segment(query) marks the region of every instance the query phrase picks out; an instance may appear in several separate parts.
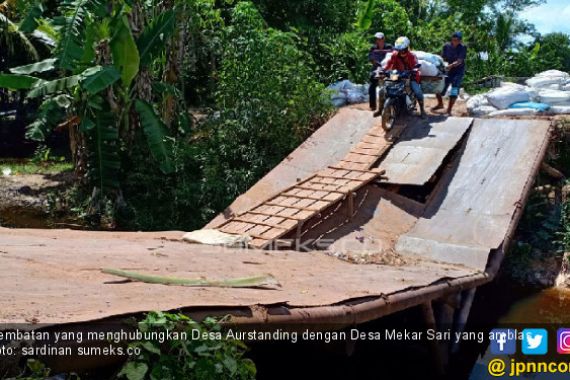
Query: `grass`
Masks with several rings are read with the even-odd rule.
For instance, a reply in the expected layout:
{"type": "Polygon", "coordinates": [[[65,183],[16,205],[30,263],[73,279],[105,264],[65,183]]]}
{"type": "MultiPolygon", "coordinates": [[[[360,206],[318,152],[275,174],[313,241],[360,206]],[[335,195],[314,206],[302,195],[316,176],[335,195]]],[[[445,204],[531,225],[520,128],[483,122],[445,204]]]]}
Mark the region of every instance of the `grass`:
{"type": "Polygon", "coordinates": [[[0,159],[0,175],[5,169],[9,169],[11,171],[11,175],[45,174],[55,174],[63,172],[72,171],[73,167],[72,163],[65,161],[45,161],[5,159],[0,159]]]}

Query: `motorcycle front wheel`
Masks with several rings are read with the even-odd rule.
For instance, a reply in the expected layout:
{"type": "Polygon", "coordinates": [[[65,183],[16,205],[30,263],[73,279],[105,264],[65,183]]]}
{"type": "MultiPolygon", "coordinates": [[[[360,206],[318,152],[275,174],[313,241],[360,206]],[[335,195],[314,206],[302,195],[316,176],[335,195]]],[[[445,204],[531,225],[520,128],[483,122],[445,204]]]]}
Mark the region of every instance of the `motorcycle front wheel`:
{"type": "Polygon", "coordinates": [[[394,103],[388,100],[385,105],[382,114],[381,121],[381,125],[383,129],[387,132],[393,129],[394,125],[396,121],[397,112],[394,103]]]}

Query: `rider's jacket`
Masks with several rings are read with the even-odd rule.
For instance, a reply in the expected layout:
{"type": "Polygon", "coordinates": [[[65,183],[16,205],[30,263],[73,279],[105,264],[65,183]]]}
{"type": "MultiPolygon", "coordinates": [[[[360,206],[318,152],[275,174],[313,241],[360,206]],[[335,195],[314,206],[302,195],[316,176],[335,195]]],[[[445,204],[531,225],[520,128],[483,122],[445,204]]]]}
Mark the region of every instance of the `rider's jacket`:
{"type": "MultiPolygon", "coordinates": [[[[386,70],[391,70],[406,71],[413,70],[418,63],[417,57],[410,51],[403,58],[399,55],[398,51],[394,50],[390,59],[384,68],[386,70]]],[[[420,82],[421,78],[419,70],[417,70],[414,78],[416,82],[420,82]]]]}

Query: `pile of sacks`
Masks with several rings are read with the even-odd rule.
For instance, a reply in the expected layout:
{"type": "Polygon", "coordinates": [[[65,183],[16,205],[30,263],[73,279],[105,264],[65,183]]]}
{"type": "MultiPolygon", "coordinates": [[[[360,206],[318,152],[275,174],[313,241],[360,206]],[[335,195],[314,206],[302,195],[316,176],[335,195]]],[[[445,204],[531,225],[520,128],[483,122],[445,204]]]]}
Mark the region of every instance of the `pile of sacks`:
{"type": "MultiPolygon", "coordinates": [[[[327,87],[327,89],[331,91],[331,101],[334,106],[338,108],[351,104],[355,104],[368,102],[369,98],[368,91],[369,86],[365,84],[355,84],[348,80],[343,80],[327,87]]],[[[437,76],[444,72],[445,66],[444,62],[441,56],[421,51],[414,51],[414,53],[417,57],[420,64],[421,64],[420,71],[423,76],[437,76]]],[[[383,67],[387,64],[393,53],[388,53],[385,58],[381,63],[383,67]]]]}
{"type": "Polygon", "coordinates": [[[570,114],[570,74],[556,70],[547,70],[527,80],[525,85],[505,82],[498,88],[487,93],[473,96],[467,102],[467,108],[470,114],[476,116],[518,116],[531,115],[539,113],[556,114],[570,114]]]}
{"type": "MultiPolygon", "coordinates": [[[[420,65],[421,63],[420,70],[422,76],[437,76],[445,71],[445,65],[444,61],[442,57],[438,55],[426,52],[420,51],[413,51],[417,58],[420,65]]],[[[381,63],[384,68],[392,56],[392,53],[388,53],[385,58],[381,63]]]]}
{"type": "Polygon", "coordinates": [[[360,84],[355,84],[348,80],[343,80],[327,87],[327,89],[331,91],[331,100],[333,105],[338,108],[342,107],[349,104],[355,104],[368,102],[369,98],[368,89],[369,89],[368,85],[360,84]]]}

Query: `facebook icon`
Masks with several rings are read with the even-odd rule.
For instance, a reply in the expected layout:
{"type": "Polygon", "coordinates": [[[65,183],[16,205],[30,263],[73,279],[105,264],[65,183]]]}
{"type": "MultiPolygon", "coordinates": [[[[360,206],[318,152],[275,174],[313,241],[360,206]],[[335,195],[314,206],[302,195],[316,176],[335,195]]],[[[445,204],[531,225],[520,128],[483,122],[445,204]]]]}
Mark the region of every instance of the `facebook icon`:
{"type": "Polygon", "coordinates": [[[490,347],[492,355],[511,355],[516,353],[516,341],[517,335],[516,330],[512,329],[493,329],[490,334],[490,347]]]}

